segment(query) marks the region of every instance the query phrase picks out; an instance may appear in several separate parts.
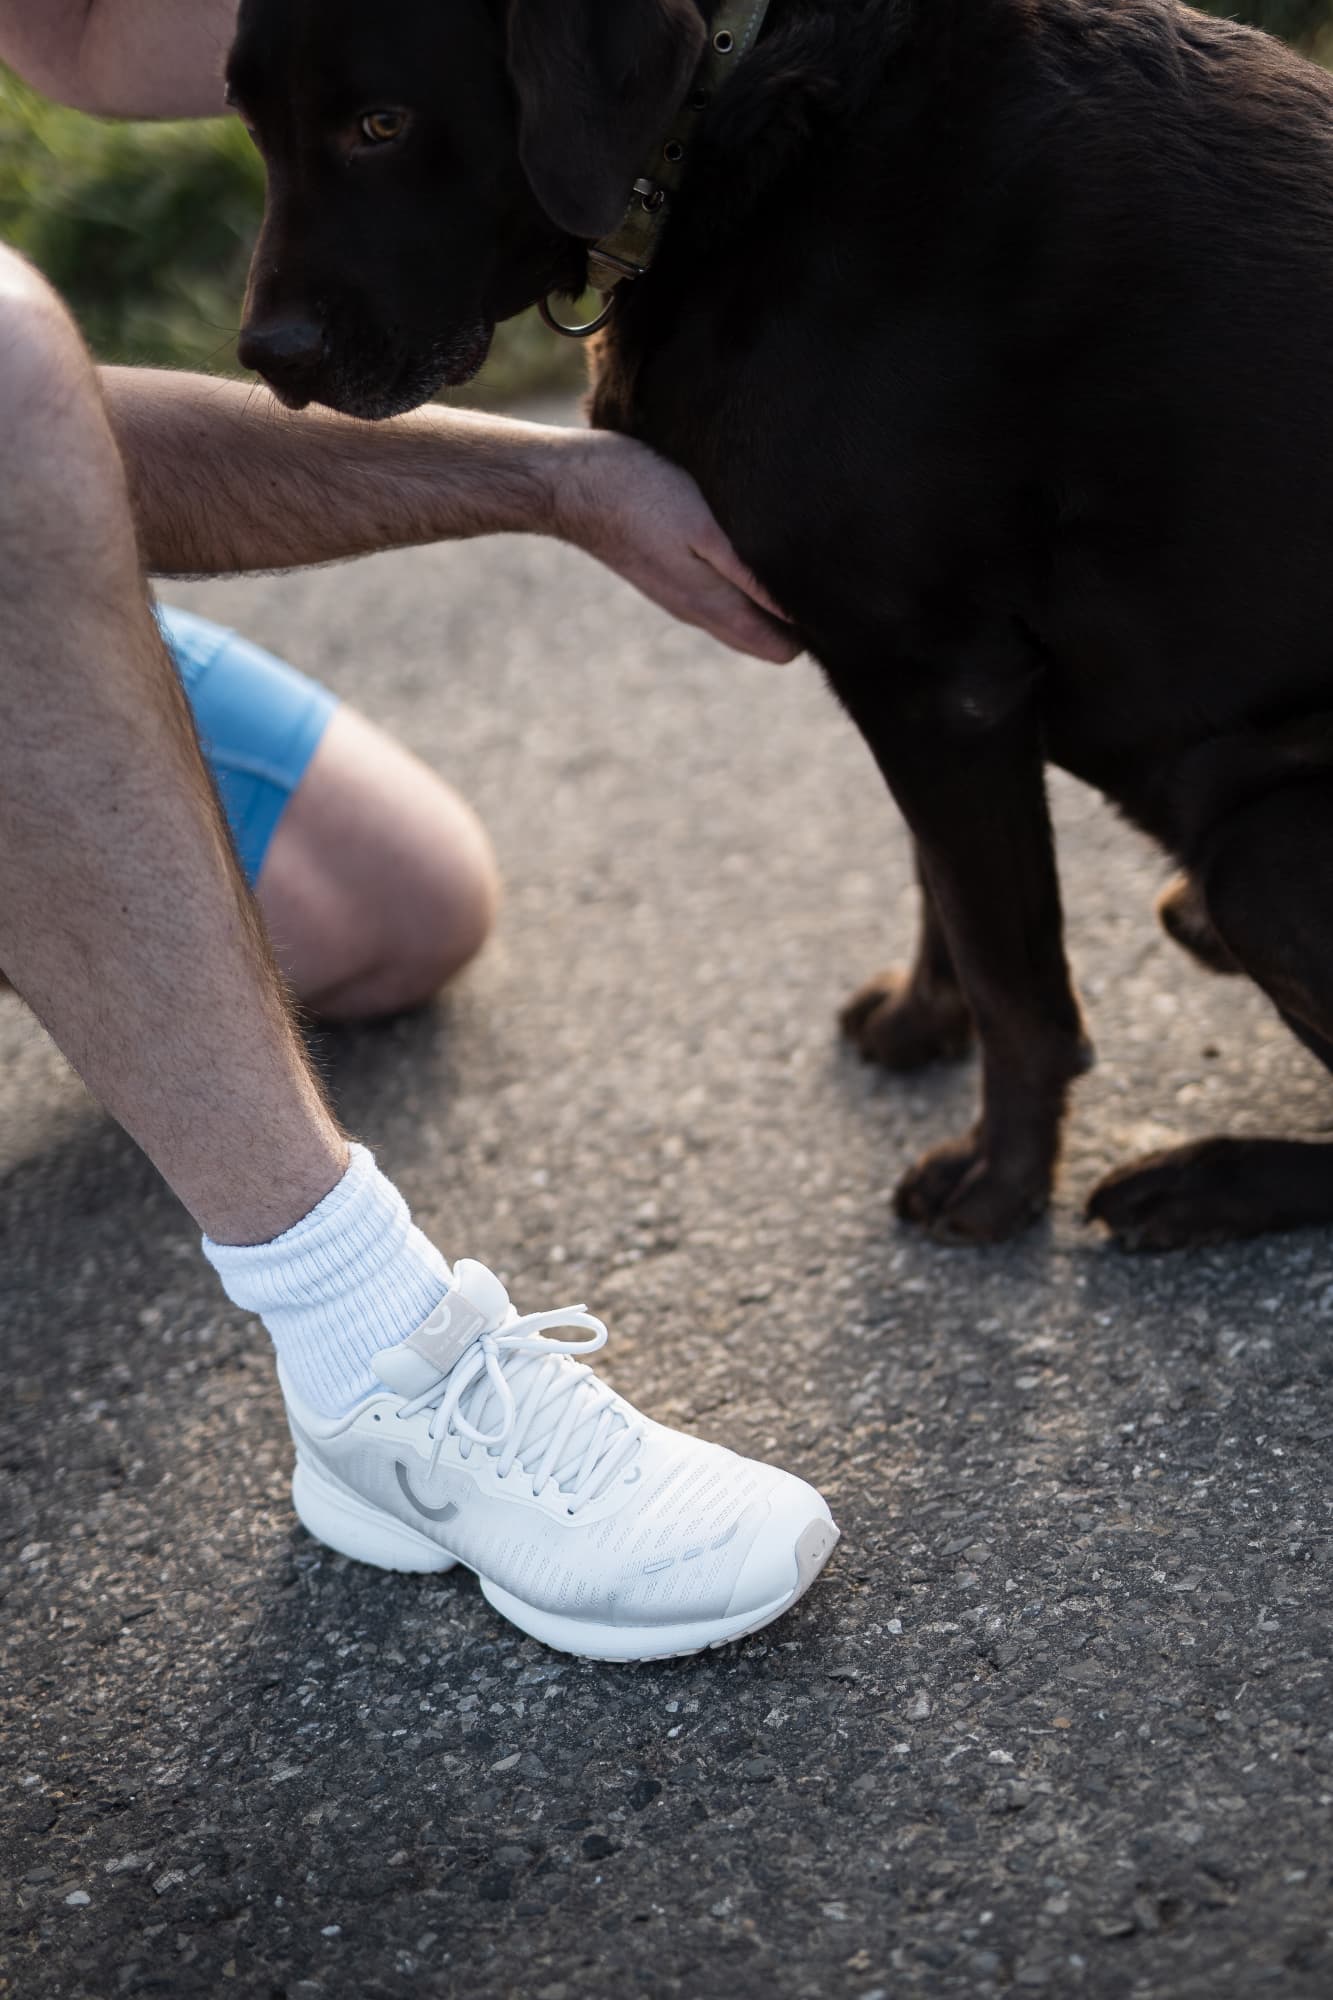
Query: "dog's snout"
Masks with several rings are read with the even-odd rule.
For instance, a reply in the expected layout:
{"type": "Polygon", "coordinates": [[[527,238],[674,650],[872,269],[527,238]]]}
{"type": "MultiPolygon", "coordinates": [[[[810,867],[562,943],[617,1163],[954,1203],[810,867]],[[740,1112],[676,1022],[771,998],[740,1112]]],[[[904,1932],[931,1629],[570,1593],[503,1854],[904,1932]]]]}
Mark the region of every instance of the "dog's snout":
{"type": "Polygon", "coordinates": [[[286,317],[248,325],[243,331],[238,347],[238,356],[242,366],[259,374],[280,393],[293,399],[308,395],[327,357],[327,341],[323,327],[315,320],[302,317],[286,317]]]}

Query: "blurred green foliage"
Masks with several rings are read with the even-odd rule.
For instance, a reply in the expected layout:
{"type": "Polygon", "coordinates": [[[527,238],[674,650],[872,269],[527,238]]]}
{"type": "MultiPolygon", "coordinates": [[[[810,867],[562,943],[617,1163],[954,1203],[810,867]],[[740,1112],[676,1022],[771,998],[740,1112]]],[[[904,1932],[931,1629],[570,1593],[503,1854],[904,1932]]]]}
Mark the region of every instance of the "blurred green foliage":
{"type": "MultiPolygon", "coordinates": [[[[97,356],[105,360],[235,372],[234,348],[251,244],[262,208],[264,179],[261,161],[242,127],[234,120],[152,125],[101,122],[52,106],[0,69],[0,237],[21,251],[48,276],[73,310],[97,356]]],[[[580,352],[549,333],[533,314],[502,327],[487,367],[462,399],[495,406],[550,389],[578,388],[584,378],[580,352]]]]}
{"type": "MultiPolygon", "coordinates": [[[[50,277],[77,315],[93,348],[103,359],[231,370],[245,273],[263,196],[263,169],[245,133],[235,121],[157,125],[106,124],[51,106],[0,70],[0,237],[16,246],[50,277]]],[[[497,405],[543,390],[576,388],[583,378],[580,349],[549,334],[531,314],[500,329],[491,361],[463,399],[497,405]]],[[[1203,0],[1212,10],[1267,28],[1328,59],[1333,59],[1333,0],[1203,0]]]]}
{"type": "Polygon", "coordinates": [[[96,122],[50,106],[8,78],[0,77],[0,235],[42,268],[75,311],[94,349],[106,359],[225,365],[243,291],[248,249],[263,191],[263,170],[243,129],[232,121],[194,125],[139,126],[96,122]]]}
{"type": "Polygon", "coordinates": [[[1307,49],[1313,49],[1333,36],[1333,0],[1198,0],[1208,11],[1243,21],[1266,30],[1307,49]]]}

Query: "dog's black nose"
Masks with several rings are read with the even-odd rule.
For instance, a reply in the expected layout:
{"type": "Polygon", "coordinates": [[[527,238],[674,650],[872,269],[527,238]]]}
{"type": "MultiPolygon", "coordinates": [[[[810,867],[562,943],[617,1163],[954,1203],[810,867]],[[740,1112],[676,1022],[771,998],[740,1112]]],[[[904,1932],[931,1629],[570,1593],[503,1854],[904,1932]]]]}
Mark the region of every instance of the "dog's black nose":
{"type": "Polygon", "coordinates": [[[323,328],[316,321],[300,318],[289,318],[259,323],[245,327],[238,344],[238,357],[243,367],[259,374],[280,394],[293,400],[309,400],[314,381],[327,356],[327,344],[323,328]]]}

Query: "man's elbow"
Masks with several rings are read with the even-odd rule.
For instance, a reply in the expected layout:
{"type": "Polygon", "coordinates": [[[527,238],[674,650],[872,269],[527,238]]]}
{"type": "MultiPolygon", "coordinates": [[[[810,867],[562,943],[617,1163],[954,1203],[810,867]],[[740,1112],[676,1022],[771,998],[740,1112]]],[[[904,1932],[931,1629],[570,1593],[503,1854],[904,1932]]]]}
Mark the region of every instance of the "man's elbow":
{"type": "Polygon", "coordinates": [[[0,0],[0,61],[7,61],[33,89],[55,102],[86,115],[109,120],[160,120],[222,116],[226,110],[222,72],[226,37],[220,39],[217,48],[191,49],[185,62],[171,45],[135,46],[112,17],[93,10],[62,34],[45,36],[38,47],[7,48],[2,19],[5,0],[0,0]]]}
{"type": "Polygon", "coordinates": [[[18,0],[0,0],[0,59],[41,96],[79,110],[93,110],[85,67],[91,0],[57,0],[42,12],[36,7],[20,5],[18,0]]]}

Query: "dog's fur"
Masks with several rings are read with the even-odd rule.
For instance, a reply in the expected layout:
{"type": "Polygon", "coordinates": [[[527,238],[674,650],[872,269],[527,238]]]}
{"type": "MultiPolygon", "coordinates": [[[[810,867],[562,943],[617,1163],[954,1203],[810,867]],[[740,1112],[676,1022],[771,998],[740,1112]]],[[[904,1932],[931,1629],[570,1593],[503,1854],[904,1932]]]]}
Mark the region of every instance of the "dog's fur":
{"type": "MultiPolygon", "coordinates": [[[[1189,871],[1164,912],[1171,931],[1207,961],[1253,977],[1306,1045],[1333,1067],[1333,84],[1268,38],[1159,0],[774,0],[764,37],[706,114],[655,266],[618,301],[598,357],[593,420],[643,438],[692,471],[742,554],[787,609],[866,738],[919,843],[926,933],[912,974],[871,983],[844,1017],[864,1053],[900,1067],[981,1044],[985,1097],[976,1129],[920,1160],[899,1188],[899,1212],[956,1239],[998,1240],[1028,1223],[1047,1203],[1067,1091],[1088,1051],[1067,967],[1043,769],[1048,759],[1098,787],[1189,871]]],[[[376,415],[404,407],[475,365],[494,323],[552,287],[578,292],[587,236],[609,228],[684,89],[704,31],[690,0],[244,0],[231,80],[269,161],[270,204],[251,289],[246,353],[288,397],[376,415]],[[413,109],[408,137],[378,154],[354,151],[356,113],[384,103],[413,109]]],[[[1333,1218],[1333,1146],[1219,1139],[1124,1168],[1096,1191],[1091,1208],[1127,1243],[1169,1247],[1333,1218]]]]}

